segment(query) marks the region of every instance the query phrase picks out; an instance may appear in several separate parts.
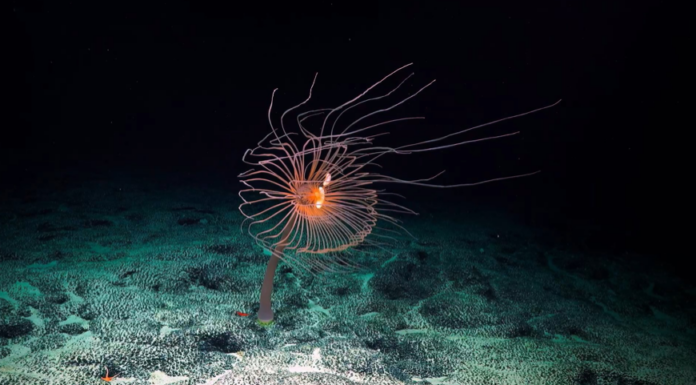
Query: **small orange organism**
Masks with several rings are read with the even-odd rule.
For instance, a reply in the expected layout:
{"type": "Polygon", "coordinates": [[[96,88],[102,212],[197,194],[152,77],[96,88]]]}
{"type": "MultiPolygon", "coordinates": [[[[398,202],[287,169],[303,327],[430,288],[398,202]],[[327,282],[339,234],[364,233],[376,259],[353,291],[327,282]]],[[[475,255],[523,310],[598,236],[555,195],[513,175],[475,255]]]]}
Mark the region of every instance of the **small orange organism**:
{"type": "Polygon", "coordinates": [[[106,373],[105,377],[101,377],[101,379],[107,382],[111,382],[112,380],[118,376],[118,374],[110,377],[108,367],[105,366],[106,372],[106,373]]]}

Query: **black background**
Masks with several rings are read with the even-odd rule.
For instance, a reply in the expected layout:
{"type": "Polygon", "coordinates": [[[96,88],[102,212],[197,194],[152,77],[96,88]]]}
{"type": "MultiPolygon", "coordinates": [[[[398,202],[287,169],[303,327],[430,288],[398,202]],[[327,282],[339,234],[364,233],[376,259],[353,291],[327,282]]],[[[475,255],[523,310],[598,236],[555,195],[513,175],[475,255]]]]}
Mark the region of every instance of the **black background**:
{"type": "Polygon", "coordinates": [[[242,154],[268,132],[266,113],[272,90],[277,87],[275,115],[305,98],[314,73],[319,72],[312,107],[337,106],[401,65],[412,62],[415,75],[408,83],[409,91],[437,78],[436,84],[388,117],[423,115],[428,120],[391,127],[390,143],[397,144],[439,136],[477,124],[562,101],[556,108],[466,135],[470,139],[521,130],[515,137],[451,149],[433,154],[385,159],[383,164],[392,176],[418,179],[446,169],[442,183],[467,182],[542,169],[542,174],[521,180],[460,190],[404,189],[410,198],[449,202],[465,199],[499,202],[521,210],[547,210],[562,218],[586,221],[600,228],[627,251],[650,255],[678,270],[688,266],[690,249],[680,246],[689,240],[688,150],[691,122],[687,90],[689,35],[685,12],[665,2],[590,1],[486,2],[440,1],[189,2],[176,0],[132,2],[77,1],[13,2],[10,40],[5,50],[6,113],[0,141],[2,184],[17,187],[73,169],[136,171],[160,175],[203,175],[229,182],[231,199],[235,199],[242,154]]]}

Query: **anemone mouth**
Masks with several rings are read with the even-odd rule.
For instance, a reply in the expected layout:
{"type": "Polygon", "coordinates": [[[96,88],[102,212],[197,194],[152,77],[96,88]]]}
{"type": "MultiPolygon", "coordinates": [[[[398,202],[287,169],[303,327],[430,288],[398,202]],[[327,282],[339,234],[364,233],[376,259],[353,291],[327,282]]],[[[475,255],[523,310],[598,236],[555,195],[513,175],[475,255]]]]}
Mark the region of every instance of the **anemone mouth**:
{"type": "Polygon", "coordinates": [[[322,209],[326,203],[327,205],[326,198],[325,188],[318,183],[303,183],[298,186],[295,191],[295,207],[299,212],[301,214],[305,216],[318,217],[325,215],[328,211],[326,209],[322,210],[322,209]]]}
{"type": "Polygon", "coordinates": [[[552,107],[558,103],[455,132],[445,136],[399,147],[379,146],[373,144],[374,139],[387,133],[367,133],[385,125],[424,118],[408,117],[368,123],[376,116],[396,108],[417,95],[432,84],[434,80],[387,107],[377,108],[344,124],[352,109],[359,106],[368,106],[395,93],[413,74],[407,76],[386,94],[363,99],[366,94],[411,64],[392,72],[349,101],[337,107],[314,109],[294,114],[296,131],[289,130],[285,117],[311,100],[316,74],[310,88],[309,96],[301,103],[285,111],[280,118],[278,127],[274,126],[271,116],[276,88],[272,95],[268,115],[271,131],[252,149],[246,150],[242,161],[254,167],[238,176],[246,188],[238,192],[243,202],[238,208],[245,218],[242,224],[260,247],[275,251],[279,245],[284,246],[278,256],[285,261],[296,264],[308,271],[344,271],[346,267],[357,267],[343,253],[363,243],[381,250],[397,241],[402,235],[413,236],[393,217],[394,213],[417,214],[408,208],[385,199],[387,195],[394,195],[375,188],[375,183],[391,183],[443,188],[470,186],[535,174],[529,173],[464,184],[440,185],[431,182],[443,172],[422,179],[404,180],[372,171],[380,157],[390,154],[402,155],[446,149],[466,144],[512,136],[519,132],[446,144],[437,143],[455,136],[483,127],[552,107]],[[318,135],[307,128],[308,121],[323,117],[317,124],[318,135]]]}
{"type": "Polygon", "coordinates": [[[319,183],[313,182],[315,183],[300,183],[295,189],[295,198],[298,205],[312,205],[317,203],[323,201],[325,195],[323,187],[319,183]]]}

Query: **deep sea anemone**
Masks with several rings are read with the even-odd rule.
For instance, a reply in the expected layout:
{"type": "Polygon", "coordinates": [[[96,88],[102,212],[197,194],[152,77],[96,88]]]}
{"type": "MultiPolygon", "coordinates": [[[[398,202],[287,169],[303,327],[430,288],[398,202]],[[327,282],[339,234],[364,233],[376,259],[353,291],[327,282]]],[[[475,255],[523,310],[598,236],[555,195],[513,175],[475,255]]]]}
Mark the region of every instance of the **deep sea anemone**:
{"type": "Polygon", "coordinates": [[[368,123],[368,119],[398,107],[414,97],[436,81],[431,81],[416,91],[386,107],[346,120],[352,110],[358,106],[367,107],[372,103],[391,96],[414,74],[407,75],[396,87],[381,95],[362,99],[371,91],[388,79],[412,64],[408,64],[392,72],[355,97],[337,107],[315,109],[302,112],[297,111],[310,100],[317,76],[313,80],[307,99],[283,112],[277,126],[272,122],[271,115],[276,88],[272,94],[268,115],[271,131],[252,149],[246,150],[242,161],[254,167],[238,176],[247,188],[238,193],[244,202],[238,207],[245,218],[243,225],[258,244],[271,254],[262,290],[259,323],[266,325],[272,323],[273,315],[270,306],[273,277],[280,259],[313,273],[324,271],[341,271],[358,266],[347,257],[351,248],[365,243],[377,247],[383,247],[393,241],[398,234],[409,234],[392,215],[396,213],[416,214],[412,210],[384,198],[392,194],[375,187],[379,183],[393,183],[442,188],[463,187],[531,175],[537,172],[492,179],[468,184],[440,185],[431,183],[441,172],[428,178],[415,180],[402,180],[377,172],[379,159],[388,154],[408,154],[440,150],[461,145],[512,136],[519,132],[470,140],[452,142],[451,138],[473,130],[549,108],[559,103],[455,132],[441,137],[397,147],[372,144],[375,138],[386,134],[375,131],[383,126],[424,117],[406,117],[368,123]],[[317,121],[318,134],[313,133],[305,126],[310,120],[317,121]],[[293,131],[288,128],[287,121],[294,116],[293,131]]]}

